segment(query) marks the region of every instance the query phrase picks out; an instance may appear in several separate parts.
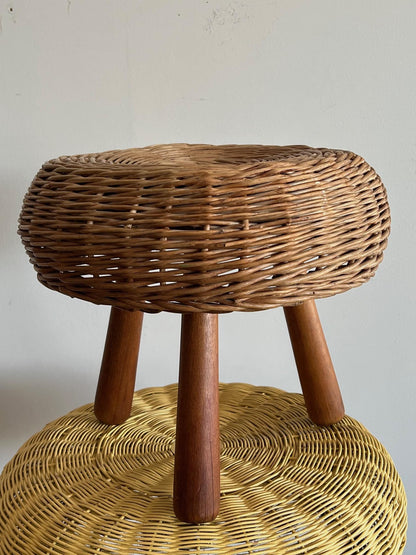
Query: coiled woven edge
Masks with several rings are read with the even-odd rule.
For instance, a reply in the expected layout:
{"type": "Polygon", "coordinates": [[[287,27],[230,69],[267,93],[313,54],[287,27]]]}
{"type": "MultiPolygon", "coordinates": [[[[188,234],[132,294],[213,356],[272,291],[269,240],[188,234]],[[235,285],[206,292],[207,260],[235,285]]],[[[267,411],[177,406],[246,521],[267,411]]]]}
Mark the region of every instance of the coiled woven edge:
{"type": "Polygon", "coordinates": [[[220,388],[221,450],[221,510],[215,522],[202,525],[189,525],[178,522],[172,511],[172,483],[177,389],[176,385],[139,391],[135,395],[131,417],[121,426],[105,426],[95,419],[91,404],[75,410],[51,423],[25,443],[4,470],[0,480],[0,553],[18,555],[97,554],[140,555],[172,553],[242,555],[251,554],[284,555],[399,555],[404,549],[407,524],[405,495],[401,481],[386,449],[359,423],[348,416],[336,425],[323,428],[313,424],[307,417],[302,396],[267,387],[257,387],[244,384],[222,384],[220,388]]]}
{"type": "Polygon", "coordinates": [[[378,175],[360,156],[348,151],[302,146],[238,145],[200,145],[172,144],[100,153],[61,157],[45,163],[34,179],[25,198],[19,222],[19,233],[41,283],[54,290],[98,304],[107,304],[128,310],[185,312],[192,311],[221,312],[258,310],[295,304],[313,298],[327,297],[361,285],[373,276],[382,258],[390,228],[390,216],[385,189],[378,175]]]}

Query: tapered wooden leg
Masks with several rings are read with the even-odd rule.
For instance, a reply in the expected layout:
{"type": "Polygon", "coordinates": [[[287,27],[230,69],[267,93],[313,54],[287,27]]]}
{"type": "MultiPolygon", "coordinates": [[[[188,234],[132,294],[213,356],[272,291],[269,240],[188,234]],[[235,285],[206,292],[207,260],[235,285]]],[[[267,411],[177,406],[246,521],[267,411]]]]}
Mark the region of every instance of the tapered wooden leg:
{"type": "Polygon", "coordinates": [[[110,317],[99,379],[96,393],[94,411],[97,418],[105,424],[119,424],[125,421],[130,415],[134,390],[143,313],[139,311],[130,312],[112,307],[110,317]]]}
{"type": "Polygon", "coordinates": [[[182,327],[176,436],[174,483],[174,508],[176,516],[182,521],[192,523],[208,522],[214,520],[219,511],[220,491],[220,466],[218,364],[218,316],[213,314],[197,313],[182,315],[182,327]]]}
{"type": "Polygon", "coordinates": [[[284,310],[306,406],[311,420],[320,425],[328,425],[338,422],[344,415],[344,407],[340,391],[314,300],[309,300],[299,305],[285,308],[284,310]]]}

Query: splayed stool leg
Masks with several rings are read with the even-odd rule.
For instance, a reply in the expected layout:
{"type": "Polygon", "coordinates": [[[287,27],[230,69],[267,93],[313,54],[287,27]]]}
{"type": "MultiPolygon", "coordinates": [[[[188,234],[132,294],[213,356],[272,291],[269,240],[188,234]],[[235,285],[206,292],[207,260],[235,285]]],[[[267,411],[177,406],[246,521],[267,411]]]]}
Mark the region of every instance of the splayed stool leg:
{"type": "Polygon", "coordinates": [[[314,300],[308,300],[298,305],[284,308],[285,315],[304,397],[309,416],[316,424],[323,425],[333,424],[341,420],[344,415],[344,407],[339,387],[314,300]]]}
{"type": "Polygon", "coordinates": [[[94,410],[96,417],[105,424],[121,424],[129,417],[133,398],[143,316],[141,311],[127,311],[112,307],[110,317],[104,351],[95,399],[94,410]]]}
{"type": "Polygon", "coordinates": [[[208,522],[214,520],[219,511],[220,487],[219,399],[218,374],[218,318],[216,314],[197,313],[182,315],[182,328],[177,417],[174,478],[174,508],[176,516],[182,521],[192,523],[208,522]]]}

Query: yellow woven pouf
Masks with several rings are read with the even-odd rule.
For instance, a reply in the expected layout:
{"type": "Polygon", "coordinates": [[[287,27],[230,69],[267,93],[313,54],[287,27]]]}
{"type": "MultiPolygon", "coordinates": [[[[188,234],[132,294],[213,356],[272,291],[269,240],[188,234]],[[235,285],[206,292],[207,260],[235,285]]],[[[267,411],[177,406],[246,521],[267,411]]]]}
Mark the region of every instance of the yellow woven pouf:
{"type": "Polygon", "coordinates": [[[321,555],[384,554],[399,555],[404,549],[406,528],[406,499],[401,481],[386,450],[361,424],[346,416],[339,424],[324,428],[317,427],[308,419],[301,395],[287,393],[271,388],[237,384],[221,385],[220,396],[221,418],[221,511],[216,521],[201,525],[182,524],[175,518],[172,508],[172,490],[177,386],[169,386],[136,392],[131,417],[121,426],[105,426],[95,419],[92,404],[82,407],[48,425],[28,441],[5,468],[0,481],[0,554],[68,554],[220,554],[229,555],[262,554],[321,555]]]}

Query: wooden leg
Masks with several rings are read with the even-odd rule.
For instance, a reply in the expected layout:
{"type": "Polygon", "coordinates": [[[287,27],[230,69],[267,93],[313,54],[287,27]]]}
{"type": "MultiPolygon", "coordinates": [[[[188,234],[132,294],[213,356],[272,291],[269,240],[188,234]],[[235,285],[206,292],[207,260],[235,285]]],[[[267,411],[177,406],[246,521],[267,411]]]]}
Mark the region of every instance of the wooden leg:
{"type": "Polygon", "coordinates": [[[344,407],[340,391],[314,300],[309,300],[299,305],[285,308],[284,310],[306,406],[310,417],[317,425],[328,425],[338,422],[344,415],[344,407]]]}
{"type": "Polygon", "coordinates": [[[176,516],[182,521],[192,523],[208,522],[214,520],[219,511],[220,489],[220,467],[218,361],[218,316],[214,314],[197,313],[182,315],[182,328],[176,437],[174,484],[174,508],[176,516]]]}
{"type": "Polygon", "coordinates": [[[143,315],[140,311],[130,312],[112,307],[98,384],[96,393],[94,411],[97,418],[105,424],[122,424],[130,415],[134,388],[143,315]]]}

